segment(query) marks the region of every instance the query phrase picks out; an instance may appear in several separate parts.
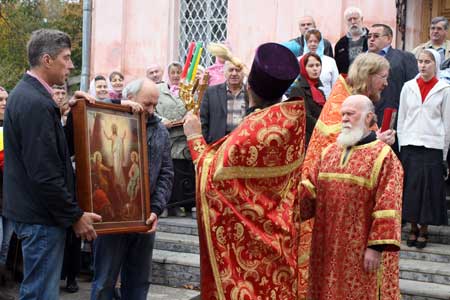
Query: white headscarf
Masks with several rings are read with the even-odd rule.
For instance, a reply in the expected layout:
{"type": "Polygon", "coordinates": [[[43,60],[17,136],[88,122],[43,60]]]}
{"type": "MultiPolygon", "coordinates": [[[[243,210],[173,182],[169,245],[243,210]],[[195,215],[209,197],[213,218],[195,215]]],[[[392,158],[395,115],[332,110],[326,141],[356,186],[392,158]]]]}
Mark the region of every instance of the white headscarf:
{"type": "Polygon", "coordinates": [[[427,48],[422,51],[427,51],[433,55],[434,57],[435,62],[436,66],[435,70],[435,74],[438,79],[440,79],[440,73],[441,57],[439,53],[435,50],[430,48],[427,48]]]}

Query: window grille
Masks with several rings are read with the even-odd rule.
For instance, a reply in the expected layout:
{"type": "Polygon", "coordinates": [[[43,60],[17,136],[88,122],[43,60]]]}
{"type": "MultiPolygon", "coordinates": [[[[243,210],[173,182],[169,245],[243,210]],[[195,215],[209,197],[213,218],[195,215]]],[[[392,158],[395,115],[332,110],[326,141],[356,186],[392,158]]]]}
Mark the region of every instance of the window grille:
{"type": "Polygon", "coordinates": [[[226,40],[227,36],[227,12],[228,0],[180,0],[180,27],[179,58],[180,62],[184,63],[185,61],[190,41],[203,42],[204,50],[200,62],[202,66],[207,67],[214,63],[214,58],[205,50],[209,42],[222,42],[226,40]]]}

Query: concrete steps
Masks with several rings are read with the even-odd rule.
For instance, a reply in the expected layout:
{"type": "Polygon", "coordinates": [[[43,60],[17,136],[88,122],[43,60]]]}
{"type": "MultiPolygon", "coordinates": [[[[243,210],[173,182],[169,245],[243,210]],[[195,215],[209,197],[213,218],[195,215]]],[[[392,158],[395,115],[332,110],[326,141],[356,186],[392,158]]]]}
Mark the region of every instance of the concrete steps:
{"type": "Polygon", "coordinates": [[[411,259],[400,259],[400,278],[404,279],[413,280],[421,282],[425,282],[448,285],[450,284],[450,264],[438,262],[422,261],[411,259]]]}
{"type": "MultiPolygon", "coordinates": [[[[403,300],[440,300],[445,299],[450,300],[450,227],[442,226],[429,226],[429,243],[425,249],[418,249],[414,247],[407,247],[404,241],[401,246],[400,258],[400,284],[403,300]]],[[[154,252],[153,275],[153,282],[162,285],[181,287],[185,285],[199,286],[200,278],[200,263],[197,225],[196,220],[188,218],[169,218],[159,220],[154,252]]],[[[403,230],[404,240],[409,229],[407,225],[403,230]]]]}
{"type": "MultiPolygon", "coordinates": [[[[450,226],[428,226],[428,242],[430,243],[434,243],[450,245],[450,226]]],[[[406,240],[410,229],[410,225],[408,223],[402,230],[402,240],[406,240]]]]}
{"type": "Polygon", "coordinates": [[[153,270],[152,282],[157,284],[169,286],[180,287],[188,285],[196,287],[200,286],[200,265],[199,246],[197,226],[196,220],[189,218],[168,218],[159,220],[158,225],[153,256],[153,270]]]}
{"type": "Polygon", "coordinates": [[[408,247],[405,241],[402,241],[401,247],[400,258],[403,259],[410,259],[426,261],[446,263],[450,265],[450,245],[432,243],[428,243],[426,248],[422,249],[418,249],[414,247],[408,247]]]}
{"type": "Polygon", "coordinates": [[[414,247],[408,247],[405,242],[407,238],[409,230],[409,225],[404,228],[402,233],[403,239],[401,246],[400,259],[400,285],[402,296],[402,300],[431,300],[450,299],[450,227],[446,226],[429,226],[429,242],[426,248],[422,249],[418,249],[414,247]]]}
{"type": "Polygon", "coordinates": [[[400,279],[400,287],[402,296],[402,300],[450,300],[450,285],[445,285],[425,282],[421,282],[419,285],[417,281],[402,279],[400,279]]]}

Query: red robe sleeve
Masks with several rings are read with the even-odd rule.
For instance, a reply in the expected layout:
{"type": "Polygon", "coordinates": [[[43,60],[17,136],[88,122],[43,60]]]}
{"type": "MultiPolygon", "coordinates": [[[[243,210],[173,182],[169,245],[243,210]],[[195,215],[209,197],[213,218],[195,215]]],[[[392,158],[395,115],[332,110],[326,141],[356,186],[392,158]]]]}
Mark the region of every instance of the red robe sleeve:
{"type": "Polygon", "coordinates": [[[188,137],[187,138],[187,144],[189,148],[193,162],[196,166],[199,158],[207,146],[207,144],[202,134],[198,134],[196,135],[192,135],[188,137]]]}
{"type": "Polygon", "coordinates": [[[400,162],[388,146],[385,146],[384,151],[389,151],[382,163],[376,192],[374,208],[372,214],[373,219],[369,235],[367,246],[384,245],[384,251],[397,251],[400,249],[401,233],[401,214],[402,202],[403,180],[403,169],[400,162]]]}

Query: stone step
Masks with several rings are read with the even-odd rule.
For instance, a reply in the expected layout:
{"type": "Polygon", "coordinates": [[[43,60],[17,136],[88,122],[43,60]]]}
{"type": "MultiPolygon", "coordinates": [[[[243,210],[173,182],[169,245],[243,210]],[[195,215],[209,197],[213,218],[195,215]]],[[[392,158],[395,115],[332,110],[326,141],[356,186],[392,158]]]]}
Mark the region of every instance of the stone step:
{"type": "Polygon", "coordinates": [[[192,253],[199,254],[199,243],[198,236],[194,235],[173,233],[157,231],[159,232],[156,234],[155,249],[170,251],[177,252],[192,253]]]}
{"type": "Polygon", "coordinates": [[[193,219],[189,217],[171,217],[167,218],[160,218],[158,221],[158,232],[163,232],[179,234],[198,235],[197,220],[193,219]]]}
{"type": "MultiPolygon", "coordinates": [[[[433,243],[445,244],[450,245],[450,226],[428,226],[428,242],[433,243]]],[[[406,240],[410,229],[410,225],[406,224],[402,229],[402,240],[406,240]]]]}
{"type": "MultiPolygon", "coordinates": [[[[412,259],[401,259],[399,264],[400,270],[400,278],[403,279],[425,282],[450,285],[450,266],[448,263],[436,262],[423,261],[419,261],[412,259]]],[[[450,293],[449,296],[450,299],[450,293]]]]}
{"type": "Polygon", "coordinates": [[[184,253],[162,250],[156,249],[153,251],[152,274],[152,283],[168,286],[177,287],[182,287],[186,285],[191,285],[198,288],[200,284],[200,258],[199,254],[188,253],[184,253]]]}
{"type": "Polygon", "coordinates": [[[429,243],[427,245],[424,249],[419,249],[415,247],[408,247],[405,241],[402,241],[401,247],[400,258],[403,259],[411,259],[418,260],[435,262],[450,263],[450,245],[429,243]]]}
{"type": "Polygon", "coordinates": [[[400,279],[400,288],[402,296],[402,300],[450,300],[450,285],[446,284],[440,284],[424,282],[413,281],[413,280],[400,279]]]}

